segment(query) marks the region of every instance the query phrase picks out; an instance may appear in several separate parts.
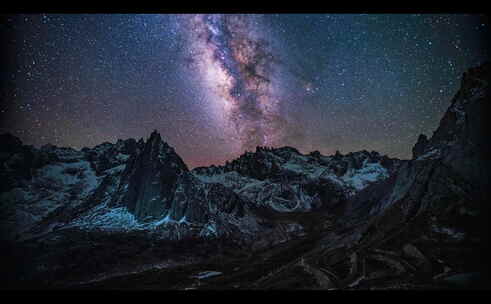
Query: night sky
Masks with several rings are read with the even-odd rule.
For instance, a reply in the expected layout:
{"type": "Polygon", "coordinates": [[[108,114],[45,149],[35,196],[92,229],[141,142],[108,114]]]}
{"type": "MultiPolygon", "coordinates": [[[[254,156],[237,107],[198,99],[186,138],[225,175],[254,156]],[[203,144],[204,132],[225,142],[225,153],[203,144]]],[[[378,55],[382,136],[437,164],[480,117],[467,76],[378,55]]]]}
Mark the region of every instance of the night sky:
{"type": "Polygon", "coordinates": [[[411,158],[411,149],[420,133],[431,136],[457,90],[464,71],[489,59],[489,21],[487,17],[475,15],[337,14],[196,15],[136,14],[38,14],[5,16],[2,26],[2,73],[0,133],[9,132],[17,136],[25,143],[38,147],[48,143],[76,148],[91,147],[106,141],[115,143],[117,139],[147,138],[155,128],[190,167],[224,163],[257,146],[292,146],[305,153],[317,150],[326,155],[339,151],[343,153],[362,150],[374,150],[392,157],[411,158]]]}

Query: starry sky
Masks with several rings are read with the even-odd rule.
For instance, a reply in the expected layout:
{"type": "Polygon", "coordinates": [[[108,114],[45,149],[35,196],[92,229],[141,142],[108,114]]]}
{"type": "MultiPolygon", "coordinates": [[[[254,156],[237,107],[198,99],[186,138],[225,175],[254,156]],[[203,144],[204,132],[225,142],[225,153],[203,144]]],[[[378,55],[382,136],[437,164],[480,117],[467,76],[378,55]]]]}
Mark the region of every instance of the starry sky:
{"type": "Polygon", "coordinates": [[[410,159],[412,147],[421,133],[431,136],[459,86],[462,72],[489,59],[489,18],[479,15],[381,14],[57,14],[6,15],[2,24],[2,44],[3,48],[1,78],[0,133],[10,132],[26,143],[38,147],[49,143],[78,149],[120,139],[148,137],[155,128],[190,167],[222,164],[257,146],[293,146],[304,154],[316,150],[326,155],[363,150],[374,150],[392,157],[410,159]]]}

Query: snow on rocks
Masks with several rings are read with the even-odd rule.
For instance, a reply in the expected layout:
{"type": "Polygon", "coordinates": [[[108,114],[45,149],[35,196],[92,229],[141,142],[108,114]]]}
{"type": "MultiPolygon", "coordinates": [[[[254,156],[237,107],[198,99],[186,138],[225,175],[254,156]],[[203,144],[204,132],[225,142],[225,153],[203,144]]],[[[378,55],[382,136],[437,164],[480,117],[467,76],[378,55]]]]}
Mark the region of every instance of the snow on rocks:
{"type": "MultiPolygon", "coordinates": [[[[286,147],[275,149],[260,148],[254,153],[248,152],[229,164],[217,167],[197,168],[191,171],[197,178],[206,183],[219,183],[258,205],[270,207],[277,212],[308,211],[319,205],[319,195],[313,192],[308,193],[300,185],[325,183],[334,185],[339,188],[346,189],[346,195],[353,195],[362,190],[372,183],[388,178],[391,172],[382,162],[383,157],[377,153],[364,151],[352,153],[345,155],[337,154],[333,156],[323,156],[319,153],[312,153],[308,155],[302,155],[297,150],[286,147]],[[264,173],[258,175],[259,170],[264,173]]],[[[395,163],[399,160],[391,160],[395,163]]]]}
{"type": "Polygon", "coordinates": [[[203,279],[216,276],[222,275],[222,272],[214,271],[204,271],[192,276],[192,278],[203,279]]]}
{"type": "Polygon", "coordinates": [[[430,150],[424,154],[418,157],[416,160],[421,160],[436,159],[440,157],[441,153],[439,149],[435,148],[430,150]]]}
{"type": "Polygon", "coordinates": [[[459,241],[463,240],[465,237],[465,233],[463,232],[457,231],[457,230],[450,227],[440,227],[436,225],[433,225],[432,228],[434,232],[445,235],[451,238],[452,239],[459,241]]]}
{"type": "Polygon", "coordinates": [[[379,180],[387,178],[389,175],[387,169],[383,167],[380,163],[367,163],[365,159],[362,169],[354,170],[350,170],[344,175],[340,177],[340,179],[358,191],[363,189],[369,185],[369,184],[379,180]]]}
{"type": "Polygon", "coordinates": [[[104,205],[100,205],[95,208],[88,214],[77,219],[66,227],[75,227],[89,230],[93,229],[114,230],[126,230],[141,229],[142,225],[138,222],[133,214],[129,212],[126,207],[108,208],[104,205]]]}
{"type": "Polygon", "coordinates": [[[241,233],[252,234],[260,230],[258,221],[247,207],[250,203],[280,212],[307,212],[320,206],[328,199],[339,194],[337,189],[347,189],[346,193],[354,193],[381,179],[387,178],[389,171],[381,162],[382,157],[375,152],[364,151],[342,155],[325,156],[313,153],[306,155],[291,147],[275,148],[257,148],[256,152],[248,152],[237,159],[223,166],[213,166],[189,171],[178,155],[160,137],[159,133],[153,132],[147,142],[131,140],[119,141],[115,144],[106,143],[79,151],[69,148],[46,146],[41,149],[56,157],[36,170],[31,181],[9,194],[1,193],[14,202],[15,215],[32,226],[58,210],[71,214],[57,215],[67,227],[76,227],[80,229],[127,230],[146,230],[181,235],[188,230],[203,237],[216,237],[229,233],[241,233]],[[135,193],[140,196],[138,204],[148,204],[141,210],[132,206],[135,193]],[[159,168],[150,173],[147,169],[150,162],[157,162],[159,168]],[[160,174],[166,174],[168,180],[176,179],[167,185],[160,174]],[[133,209],[146,211],[137,215],[133,209]]]}
{"type": "Polygon", "coordinates": [[[172,219],[169,214],[168,214],[160,219],[156,219],[144,221],[138,221],[134,214],[128,211],[127,207],[108,207],[107,204],[103,204],[97,206],[84,215],[65,227],[75,227],[80,229],[89,230],[99,229],[109,231],[119,231],[142,230],[151,231],[169,225],[186,225],[193,224],[186,220],[185,216],[179,220],[172,219]]]}

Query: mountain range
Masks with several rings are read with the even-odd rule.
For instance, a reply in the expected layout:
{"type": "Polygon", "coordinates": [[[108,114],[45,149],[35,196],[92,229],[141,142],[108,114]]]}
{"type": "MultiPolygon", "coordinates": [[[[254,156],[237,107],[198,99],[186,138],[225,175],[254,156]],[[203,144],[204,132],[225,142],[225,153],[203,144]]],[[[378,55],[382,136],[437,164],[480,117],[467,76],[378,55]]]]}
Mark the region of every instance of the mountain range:
{"type": "Polygon", "coordinates": [[[491,64],[485,63],[465,72],[460,87],[432,136],[420,135],[412,150],[413,158],[406,160],[388,157],[375,151],[362,151],[324,156],[317,151],[305,155],[292,147],[260,147],[220,166],[199,167],[190,170],[171,146],[154,130],[147,139],[128,139],[79,150],[48,145],[38,148],[24,144],[12,134],[0,134],[0,199],[1,237],[5,254],[5,272],[3,288],[106,289],[432,289],[488,287],[488,213],[487,191],[490,186],[490,162],[489,135],[485,127],[489,111],[489,84],[491,64]]]}

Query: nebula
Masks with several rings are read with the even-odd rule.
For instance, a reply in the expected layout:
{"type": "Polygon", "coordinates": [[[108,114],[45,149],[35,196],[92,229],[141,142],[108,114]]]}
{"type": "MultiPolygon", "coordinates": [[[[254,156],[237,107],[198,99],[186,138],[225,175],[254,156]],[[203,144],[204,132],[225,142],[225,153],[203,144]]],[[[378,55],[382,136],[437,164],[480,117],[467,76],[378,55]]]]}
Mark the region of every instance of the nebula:
{"type": "Polygon", "coordinates": [[[255,15],[195,15],[190,18],[189,23],[190,62],[196,67],[200,78],[210,90],[211,100],[218,103],[222,116],[233,128],[243,150],[252,150],[257,146],[273,146],[281,136],[282,125],[286,124],[279,111],[279,99],[276,91],[279,87],[275,85],[275,69],[278,65],[278,61],[267,38],[260,32],[260,21],[255,15]]]}

